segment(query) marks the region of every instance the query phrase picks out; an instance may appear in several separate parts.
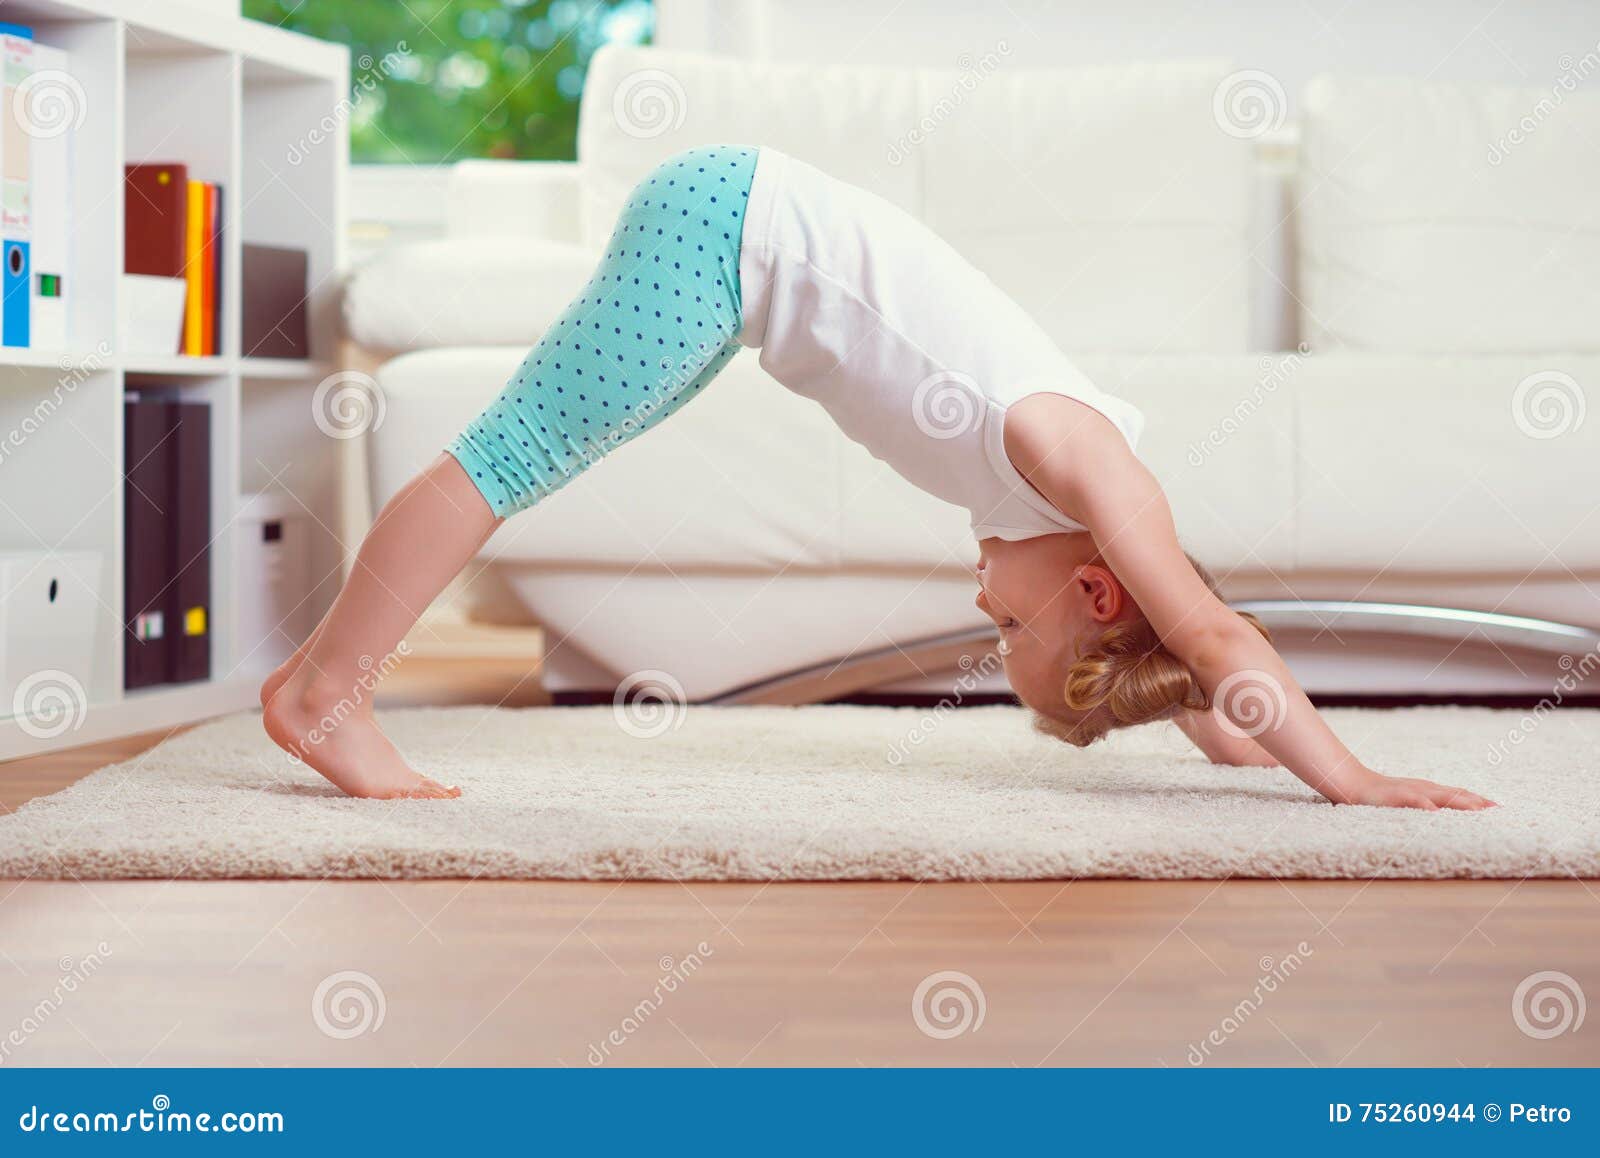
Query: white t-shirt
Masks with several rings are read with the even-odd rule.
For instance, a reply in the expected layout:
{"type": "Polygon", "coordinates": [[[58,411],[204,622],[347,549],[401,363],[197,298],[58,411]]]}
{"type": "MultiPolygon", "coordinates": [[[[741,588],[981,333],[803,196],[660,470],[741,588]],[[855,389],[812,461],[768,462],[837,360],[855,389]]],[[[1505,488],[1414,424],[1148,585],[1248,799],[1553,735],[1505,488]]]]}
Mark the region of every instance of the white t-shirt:
{"type": "Polygon", "coordinates": [[[759,363],[778,383],[823,405],[845,434],[919,488],[969,510],[975,535],[1014,540],[1085,529],[1042,497],[1011,464],[1003,447],[1003,420],[1007,406],[1034,393],[1055,393],[1081,401],[1110,419],[1133,447],[1144,421],[1136,407],[1097,388],[1016,303],[920,222],[884,200],[770,148],[760,149],[743,230],[739,271],[744,325],[739,341],[761,350],[759,363]]]}

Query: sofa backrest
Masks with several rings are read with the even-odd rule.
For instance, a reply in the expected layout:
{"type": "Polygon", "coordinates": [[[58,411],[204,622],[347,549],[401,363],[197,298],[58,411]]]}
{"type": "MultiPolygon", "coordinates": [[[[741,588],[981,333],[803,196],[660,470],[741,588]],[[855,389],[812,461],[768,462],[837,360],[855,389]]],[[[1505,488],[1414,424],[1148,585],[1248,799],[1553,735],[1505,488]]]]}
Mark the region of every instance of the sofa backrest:
{"type": "Polygon", "coordinates": [[[1250,348],[1249,241],[1255,178],[1252,143],[1223,131],[1213,113],[1214,96],[1230,69],[1222,62],[1184,62],[1028,71],[990,57],[959,70],[778,65],[646,48],[608,46],[590,64],[581,110],[579,144],[581,210],[585,240],[602,243],[634,182],[661,160],[687,147],[720,141],[770,145],[881,195],[926,222],[1013,297],[1068,351],[1236,353],[1250,348]]]}
{"type": "Polygon", "coordinates": [[[1313,349],[1449,354],[1598,351],[1600,343],[1600,94],[1579,90],[1577,79],[1536,88],[1457,85],[1408,79],[1322,76],[1308,85],[1302,119],[1298,200],[1301,330],[1313,349]]]}

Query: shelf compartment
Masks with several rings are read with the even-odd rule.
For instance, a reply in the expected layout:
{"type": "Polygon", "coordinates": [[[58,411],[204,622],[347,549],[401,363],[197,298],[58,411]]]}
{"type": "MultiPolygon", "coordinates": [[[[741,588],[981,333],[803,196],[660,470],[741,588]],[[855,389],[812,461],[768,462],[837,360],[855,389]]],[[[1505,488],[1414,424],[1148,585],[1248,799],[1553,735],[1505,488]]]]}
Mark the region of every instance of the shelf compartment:
{"type": "Polygon", "coordinates": [[[331,371],[331,366],[324,362],[312,359],[274,359],[245,357],[239,361],[240,374],[246,379],[291,381],[325,377],[331,371]]]}
{"type": "MultiPolygon", "coordinates": [[[[243,242],[303,249],[307,254],[306,312],[311,360],[327,359],[337,340],[337,272],[342,258],[342,238],[333,223],[343,218],[340,176],[348,161],[346,118],[350,114],[343,69],[339,78],[286,77],[280,70],[256,68],[245,72],[241,93],[241,203],[240,236],[243,242]]],[[[242,348],[241,354],[249,359],[253,351],[242,348]]]]}

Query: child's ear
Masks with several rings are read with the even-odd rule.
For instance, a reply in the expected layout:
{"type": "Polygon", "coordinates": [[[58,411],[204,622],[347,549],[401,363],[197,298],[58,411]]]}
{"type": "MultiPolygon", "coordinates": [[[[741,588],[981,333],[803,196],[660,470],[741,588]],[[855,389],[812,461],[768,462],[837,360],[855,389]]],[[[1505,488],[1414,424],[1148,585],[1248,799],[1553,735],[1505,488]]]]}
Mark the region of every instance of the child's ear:
{"type": "Polygon", "coordinates": [[[1087,602],[1091,617],[1099,622],[1112,622],[1121,617],[1129,603],[1127,594],[1121,583],[1109,569],[1098,564],[1089,563],[1079,568],[1074,579],[1087,602]]]}

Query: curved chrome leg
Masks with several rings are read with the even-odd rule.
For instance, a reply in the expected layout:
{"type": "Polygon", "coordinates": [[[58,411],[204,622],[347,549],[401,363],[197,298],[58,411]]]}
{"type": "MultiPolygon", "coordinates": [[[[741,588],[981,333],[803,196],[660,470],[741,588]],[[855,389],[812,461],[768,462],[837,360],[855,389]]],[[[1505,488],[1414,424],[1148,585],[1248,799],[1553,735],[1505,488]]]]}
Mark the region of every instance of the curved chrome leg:
{"type": "MultiPolygon", "coordinates": [[[[1236,610],[1252,612],[1269,628],[1346,630],[1458,640],[1472,635],[1502,646],[1527,648],[1555,654],[1600,650],[1600,631],[1541,619],[1490,612],[1395,603],[1328,600],[1245,600],[1231,604],[1236,610]]],[[[706,701],[713,704],[803,704],[838,698],[898,681],[935,673],[956,671],[962,656],[994,647],[997,634],[990,628],[977,628],[914,640],[820,663],[737,688],[706,701]]]]}
{"type": "Polygon", "coordinates": [[[992,650],[998,639],[993,628],[977,628],[909,641],[813,665],[737,688],[706,701],[713,704],[768,705],[794,705],[834,699],[900,681],[935,673],[957,671],[962,657],[976,651],[992,650]]]}
{"type": "Polygon", "coordinates": [[[1235,610],[1252,612],[1268,627],[1362,631],[1453,639],[1475,636],[1496,644],[1557,653],[1600,649],[1600,631],[1541,619],[1490,612],[1395,603],[1327,600],[1246,600],[1231,604],[1235,610]]]}

